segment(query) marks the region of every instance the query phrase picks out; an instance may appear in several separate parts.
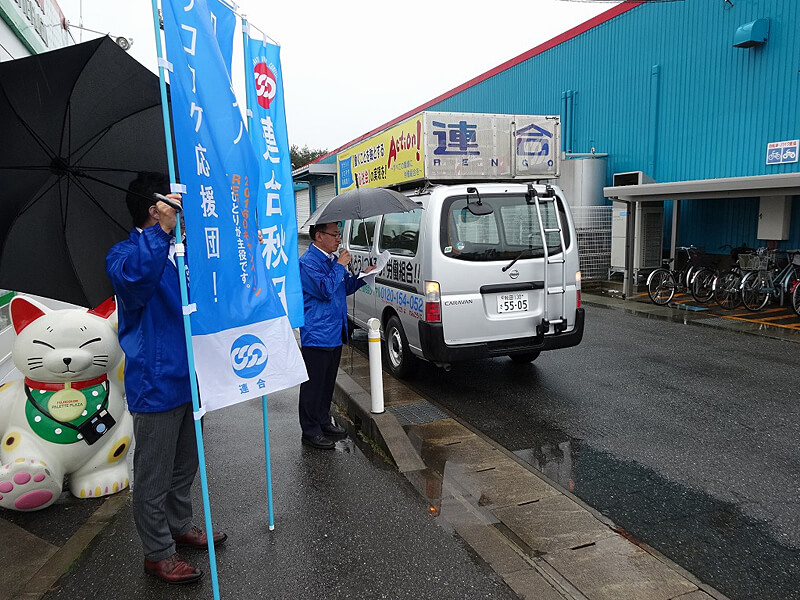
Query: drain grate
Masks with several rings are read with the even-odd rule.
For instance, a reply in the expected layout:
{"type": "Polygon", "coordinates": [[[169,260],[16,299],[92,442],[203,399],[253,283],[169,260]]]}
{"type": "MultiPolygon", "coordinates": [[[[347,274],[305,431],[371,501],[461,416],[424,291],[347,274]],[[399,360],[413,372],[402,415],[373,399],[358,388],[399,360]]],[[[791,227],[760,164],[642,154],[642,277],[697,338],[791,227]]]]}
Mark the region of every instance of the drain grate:
{"type": "Polygon", "coordinates": [[[449,415],[443,412],[430,403],[424,400],[417,402],[387,407],[389,411],[396,417],[401,425],[430,423],[437,420],[449,418],[449,415]]]}
{"type": "Polygon", "coordinates": [[[730,328],[741,328],[743,322],[732,319],[728,319],[723,317],[714,317],[712,318],[708,318],[696,319],[695,322],[698,323],[710,325],[717,327],[730,328]]]}

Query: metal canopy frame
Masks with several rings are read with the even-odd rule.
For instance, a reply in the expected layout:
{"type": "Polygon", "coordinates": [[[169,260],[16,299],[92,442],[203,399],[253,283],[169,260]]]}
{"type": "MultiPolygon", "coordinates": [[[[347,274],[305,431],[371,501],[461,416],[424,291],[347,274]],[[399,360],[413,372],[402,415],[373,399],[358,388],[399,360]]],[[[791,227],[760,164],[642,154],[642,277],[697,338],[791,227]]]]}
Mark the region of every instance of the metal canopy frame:
{"type": "Polygon", "coordinates": [[[671,259],[676,256],[677,230],[680,200],[688,200],[772,196],[793,196],[800,195],[800,173],[784,173],[778,174],[657,183],[650,183],[626,186],[612,186],[604,187],[604,196],[613,200],[628,203],[628,229],[626,235],[625,275],[623,285],[623,294],[627,299],[631,296],[633,289],[631,274],[633,270],[633,226],[637,207],[640,203],[657,202],[668,200],[674,201],[673,208],[672,231],[670,253],[671,259]]]}
{"type": "Polygon", "coordinates": [[[328,177],[337,175],[337,165],[334,163],[311,163],[292,171],[292,177],[294,181],[307,181],[314,178],[314,176],[326,176],[328,177]]]}
{"type": "Polygon", "coordinates": [[[643,184],[627,186],[614,186],[604,187],[604,195],[609,198],[626,202],[639,202],[692,199],[733,198],[752,196],[800,195],[800,173],[779,174],[672,182],[643,184]]]}

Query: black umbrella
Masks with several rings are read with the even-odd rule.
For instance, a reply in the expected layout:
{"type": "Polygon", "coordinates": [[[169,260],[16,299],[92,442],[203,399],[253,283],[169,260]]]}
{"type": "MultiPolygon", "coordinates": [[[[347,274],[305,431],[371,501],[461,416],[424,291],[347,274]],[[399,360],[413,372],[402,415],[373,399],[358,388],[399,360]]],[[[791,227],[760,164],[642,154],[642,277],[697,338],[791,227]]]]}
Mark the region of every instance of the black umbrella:
{"type": "Polygon", "coordinates": [[[0,63],[0,288],[31,293],[93,308],[114,293],[105,273],[105,256],[112,245],[128,236],[132,223],[125,201],[127,187],[139,172],[168,173],[158,77],[145,68],[107,37],[31,57],[0,63]]]}
{"type": "Polygon", "coordinates": [[[306,222],[304,226],[335,222],[353,219],[363,219],[373,216],[391,213],[408,212],[422,207],[401,193],[390,189],[382,188],[359,188],[340,193],[314,212],[306,222]]]}

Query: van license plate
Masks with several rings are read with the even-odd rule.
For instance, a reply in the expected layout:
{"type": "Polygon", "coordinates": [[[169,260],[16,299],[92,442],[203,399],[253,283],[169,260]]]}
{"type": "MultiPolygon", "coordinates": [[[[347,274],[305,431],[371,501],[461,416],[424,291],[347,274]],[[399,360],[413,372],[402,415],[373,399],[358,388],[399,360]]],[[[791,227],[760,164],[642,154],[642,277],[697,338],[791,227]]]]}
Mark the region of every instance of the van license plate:
{"type": "Polygon", "coordinates": [[[511,293],[509,294],[502,294],[497,297],[498,307],[498,313],[519,312],[523,312],[528,310],[528,293],[511,293]]]}

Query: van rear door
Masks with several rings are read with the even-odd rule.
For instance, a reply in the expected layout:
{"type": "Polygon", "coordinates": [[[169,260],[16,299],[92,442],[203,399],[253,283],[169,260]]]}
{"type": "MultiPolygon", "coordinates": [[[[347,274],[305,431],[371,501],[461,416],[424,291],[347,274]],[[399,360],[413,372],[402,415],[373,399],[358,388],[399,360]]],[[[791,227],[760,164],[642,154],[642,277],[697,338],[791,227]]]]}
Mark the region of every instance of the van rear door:
{"type": "Polygon", "coordinates": [[[577,254],[571,219],[562,198],[540,201],[542,228],[536,206],[519,185],[516,193],[481,194],[482,210],[471,210],[468,204],[476,201],[476,195],[456,195],[445,198],[442,203],[439,228],[440,246],[431,250],[439,253],[434,263],[435,267],[434,279],[440,282],[442,319],[445,342],[451,345],[505,340],[535,336],[545,314],[545,297],[548,302],[548,320],[567,318],[569,328],[574,325],[576,300],[575,273],[578,269],[577,254]],[[542,230],[549,254],[547,278],[551,294],[545,294],[545,253],[542,230]],[[566,253],[562,247],[559,222],[565,239],[566,253]],[[565,264],[561,261],[574,254],[565,264]]]}

